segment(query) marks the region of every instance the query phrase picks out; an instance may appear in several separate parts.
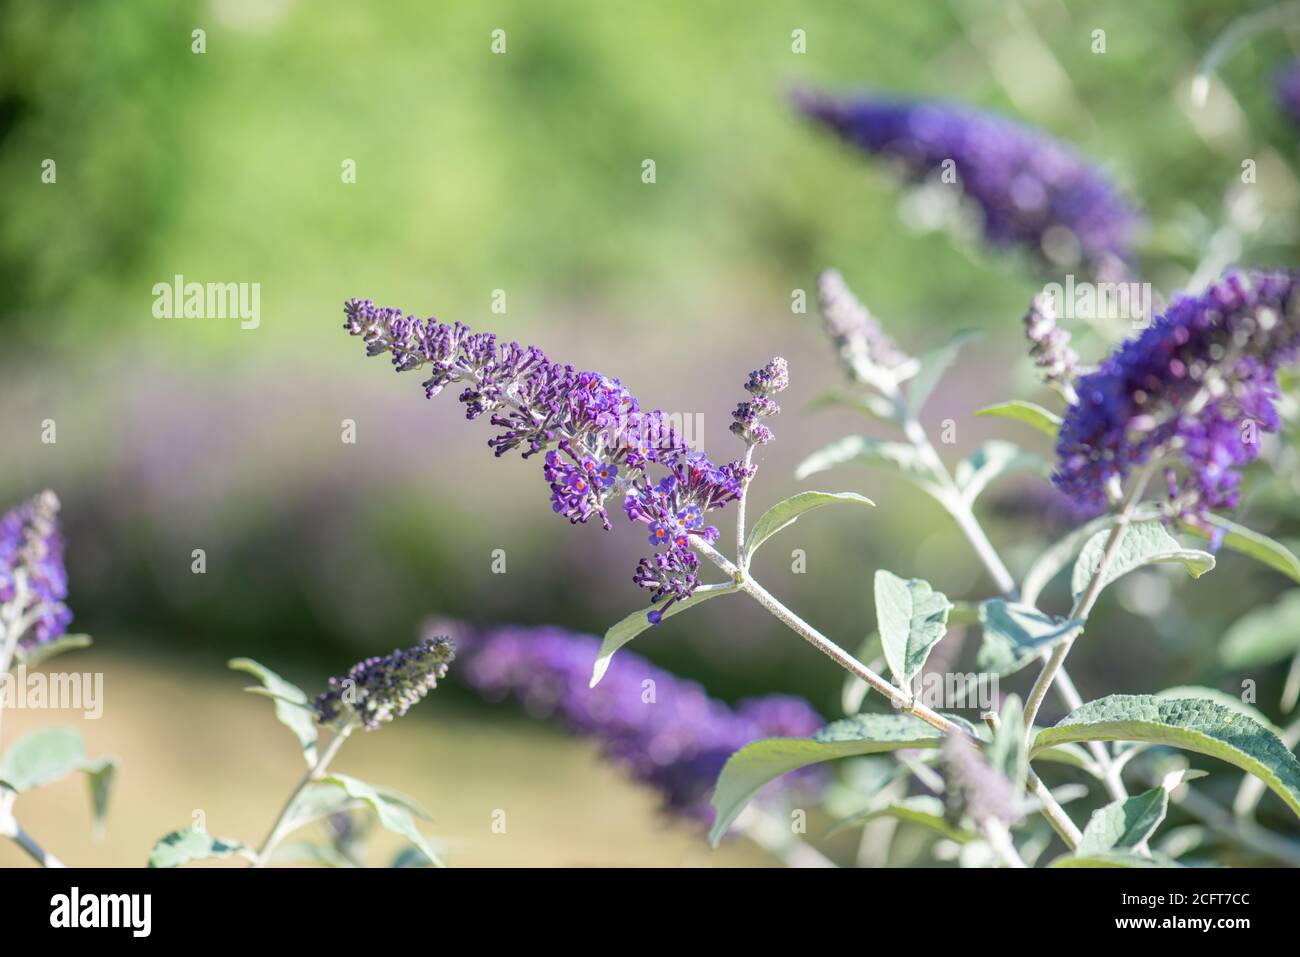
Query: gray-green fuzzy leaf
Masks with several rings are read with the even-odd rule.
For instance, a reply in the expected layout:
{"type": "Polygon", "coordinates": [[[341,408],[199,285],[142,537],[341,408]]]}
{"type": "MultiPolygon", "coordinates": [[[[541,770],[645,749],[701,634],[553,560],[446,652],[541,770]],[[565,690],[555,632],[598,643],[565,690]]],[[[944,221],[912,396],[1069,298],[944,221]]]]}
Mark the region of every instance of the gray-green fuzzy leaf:
{"type": "MultiPolygon", "coordinates": [[[[1204,521],[1214,527],[1225,531],[1221,546],[1238,553],[1250,557],[1280,572],[1295,581],[1300,583],[1300,559],[1286,546],[1268,536],[1216,515],[1206,515],[1204,521]]],[[[1210,541],[1215,534],[1212,530],[1187,522],[1180,522],[1180,528],[1186,532],[1210,541]]]]}
{"type": "Polygon", "coordinates": [[[146,865],[151,868],[172,868],[194,860],[210,858],[226,858],[235,854],[251,859],[253,855],[250,849],[240,842],[227,839],[214,838],[202,831],[188,828],[170,832],[156,843],[146,865]]]}
{"type": "Polygon", "coordinates": [[[980,604],[980,622],[982,629],[982,641],[976,660],[978,671],[1004,676],[1014,673],[1041,656],[1043,652],[1081,631],[1085,623],[1080,620],[1058,619],[1043,613],[1032,607],[999,599],[991,599],[980,604]]]}
{"type": "Polygon", "coordinates": [[[318,732],[314,717],[308,706],[308,698],[305,692],[270,669],[250,658],[234,658],[227,663],[229,668],[249,674],[257,679],[274,700],[275,717],[293,732],[299,741],[305,763],[309,767],[315,766],[318,732]]]}
{"type": "Polygon", "coordinates": [[[914,446],[903,442],[879,440],[861,436],[849,436],[830,444],[807,457],[796,469],[795,476],[798,481],[840,465],[853,465],[882,468],[905,478],[922,488],[933,496],[938,497],[943,493],[931,480],[914,446]]]}
{"type": "Polygon", "coordinates": [[[879,808],[860,812],[836,824],[827,835],[830,836],[879,818],[892,818],[898,821],[920,825],[962,845],[977,838],[977,834],[958,825],[953,825],[946,819],[944,801],[932,795],[913,795],[879,808]]]}
{"type": "Polygon", "coordinates": [[[935,748],[941,745],[944,735],[920,719],[906,714],[863,714],[829,724],[810,738],[772,738],[753,742],[732,755],[720,773],[712,800],[716,815],[710,834],[710,842],[716,846],[728,828],[750,800],[764,785],[786,773],[809,765],[836,759],[909,748],[935,748]]]}
{"type": "Polygon", "coordinates": [[[876,572],[874,586],[877,622],[885,656],[897,683],[904,688],[910,687],[912,677],[919,672],[932,649],[944,636],[951,603],[943,593],[934,591],[928,582],[918,579],[905,580],[883,569],[876,572]]]}
{"type": "Polygon", "coordinates": [[[895,417],[895,405],[883,396],[873,393],[851,393],[839,391],[832,391],[821,395],[808,404],[804,410],[809,412],[818,411],[824,408],[842,406],[850,408],[876,419],[884,421],[892,421],[895,417]]]}
{"type": "Polygon", "coordinates": [[[0,783],[14,791],[20,793],[57,781],[75,772],[84,772],[87,776],[96,832],[102,832],[112,785],[119,767],[118,759],[109,755],[91,759],[87,757],[81,735],[71,728],[49,728],[35,731],[16,741],[0,759],[0,783]]]}
{"type": "Polygon", "coordinates": [[[1058,724],[1037,733],[1030,756],[1047,747],[1064,742],[1113,740],[1165,745],[1217,757],[1261,779],[1300,817],[1300,761],[1277,735],[1247,716],[1205,698],[1166,699],[1148,695],[1116,695],[1089,702],[1062,719],[1058,724]]]}
{"type": "Polygon", "coordinates": [[[1130,853],[1113,852],[1080,856],[1073,854],[1064,855],[1053,860],[1048,866],[1054,868],[1169,868],[1181,866],[1177,862],[1162,855],[1153,855],[1149,858],[1130,853]]]}
{"type": "Polygon", "coordinates": [[[991,440],[981,444],[955,467],[953,477],[964,502],[969,508],[990,483],[1003,475],[1019,471],[1037,471],[1046,475],[1046,464],[1040,456],[1025,451],[1014,443],[1001,440],[991,440]]]}
{"type": "Polygon", "coordinates": [[[1281,738],[1283,735],[1282,730],[1257,708],[1244,702],[1236,695],[1216,689],[1202,686],[1185,685],[1168,688],[1157,693],[1157,697],[1169,699],[1185,698],[1204,698],[1237,712],[1257,722],[1281,738]]]}
{"type": "Polygon", "coordinates": [[[1093,813],[1085,828],[1076,853],[1083,857],[1133,850],[1147,841],[1167,815],[1168,795],[1164,788],[1158,787],[1126,799],[1107,804],[1093,813]]]}
{"type": "Polygon", "coordinates": [[[769,538],[795,522],[806,512],[824,506],[837,503],[845,503],[869,506],[874,506],[874,502],[859,494],[851,492],[837,493],[806,491],[787,498],[766,511],[755,523],[746,540],[746,557],[750,556],[769,538]]]}
{"type": "Polygon", "coordinates": [[[1029,425],[1051,438],[1056,438],[1063,420],[1060,416],[1037,404],[1021,400],[1012,400],[980,409],[975,414],[982,417],[988,416],[1012,419],[1029,425]]]}
{"type": "MultiPolygon", "coordinates": [[[[647,616],[660,606],[653,605],[630,614],[607,630],[594,665],[589,687],[595,688],[607,671],[614,653],[644,631],[653,627],[647,616]]],[[[690,598],[676,602],[663,612],[661,622],[706,600],[722,595],[736,592],[739,588],[731,582],[699,587],[690,598]]]]}
{"type": "Polygon", "coordinates": [[[366,803],[375,810],[380,824],[386,829],[404,838],[421,851],[436,866],[443,866],[437,853],[427,839],[419,830],[406,807],[390,799],[380,790],[364,782],[346,775],[335,774],[321,780],[340,785],[350,796],[366,803]]]}
{"type": "MultiPolygon", "coordinates": [[[[1166,531],[1161,523],[1153,521],[1134,524],[1127,528],[1102,576],[1103,587],[1135,569],[1154,563],[1181,563],[1195,579],[1215,568],[1215,558],[1202,550],[1184,548],[1166,531]]],[[[1076,603],[1085,592],[1103,556],[1111,531],[1102,531],[1095,534],[1084,546],[1075,565],[1072,577],[1072,594],[1076,603]]]]}

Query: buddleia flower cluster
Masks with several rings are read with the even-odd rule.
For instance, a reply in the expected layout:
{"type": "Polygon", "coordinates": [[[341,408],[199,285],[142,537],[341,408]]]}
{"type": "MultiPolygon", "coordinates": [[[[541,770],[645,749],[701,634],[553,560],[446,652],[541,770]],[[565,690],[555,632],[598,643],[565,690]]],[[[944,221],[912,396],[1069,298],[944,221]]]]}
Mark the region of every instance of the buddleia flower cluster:
{"type": "Polygon", "coordinates": [[[1022,819],[1021,800],[1007,777],[992,767],[969,740],[961,735],[949,735],[943,742],[941,757],[945,773],[945,817],[955,826],[965,815],[977,823],[993,819],[1010,825],[1022,819]]]}
{"type": "MultiPolygon", "coordinates": [[[[559,718],[574,732],[598,740],[605,756],[660,793],[667,811],[707,823],[713,815],[707,800],[723,764],[734,752],[752,741],[773,736],[805,737],[825,722],[802,698],[775,694],[740,702],[733,708],[709,696],[699,684],[678,677],[625,650],[613,658],[601,684],[588,688],[592,662],[599,655],[600,639],[548,626],[532,628],[505,626],[480,634],[457,635],[465,659],[457,674],[488,699],[515,698],[534,716],[559,718]]],[[[826,782],[821,769],[811,768],[784,776],[773,788],[778,791],[814,792],[826,782]]]]}
{"type": "Polygon", "coordinates": [[[910,362],[909,358],[884,330],[881,324],[851,290],[839,270],[829,269],[822,272],[818,279],[818,298],[825,331],[835,348],[848,375],[857,380],[875,379],[875,370],[896,371],[910,362]]]}
{"type": "Polygon", "coordinates": [[[1124,272],[1142,219],[1120,191],[1078,151],[1055,139],[995,114],[938,101],[896,99],[878,95],[837,96],[803,91],[795,96],[796,105],[809,117],[825,125],[857,149],[895,161],[910,180],[921,182],[951,171],[965,196],[980,210],[983,236],[994,247],[1021,247],[1050,268],[1080,264],[1097,276],[1117,277],[1124,272]]]}
{"type": "Polygon", "coordinates": [[[1068,396],[1073,396],[1073,382],[1079,371],[1079,357],[1070,345],[1071,337],[1069,332],[1059,326],[1053,298],[1045,292],[1034,297],[1024,320],[1026,337],[1030,345],[1030,354],[1045,384],[1068,396]]]}
{"type": "Polygon", "coordinates": [[[64,543],[59,529],[58,516],[60,504],[56,494],[47,490],[6,513],[0,521],[0,605],[5,606],[10,626],[19,630],[18,647],[25,650],[49,642],[65,633],[73,614],[64,602],[67,596],[67,577],[64,561],[64,543]]]}
{"type": "Polygon", "coordinates": [[[391,655],[371,657],[355,665],[346,676],[329,678],[327,690],[315,698],[314,709],[320,725],[340,725],[356,715],[367,730],[374,730],[382,724],[404,715],[429,692],[446,673],[455,656],[455,646],[447,636],[427,636],[408,650],[395,650],[391,655]]]}
{"type": "Polygon", "coordinates": [[[1078,401],[1068,409],[1059,433],[1055,484],[1078,504],[1100,509],[1107,502],[1107,489],[1160,454],[1171,462],[1165,473],[1173,511],[1195,520],[1210,510],[1235,508],[1240,497],[1241,468],[1259,454],[1259,435],[1278,428],[1276,372],[1280,366],[1295,361],[1300,348],[1300,297],[1297,293],[1298,272],[1231,271],[1200,294],[1179,297],[1145,331],[1116,350],[1098,370],[1077,380],[1078,401]]]}
{"type": "MultiPolygon", "coordinates": [[[[719,466],[688,446],[662,411],[646,411],[618,379],[553,362],[537,347],[501,341],[492,333],[472,333],[468,326],[416,318],[397,309],[377,307],[371,300],[350,299],[344,306],[346,331],[365,340],[368,356],[388,354],[396,371],[421,371],[426,396],[433,397],[452,384],[460,385],[467,420],[484,417],[500,431],[488,443],[498,457],[519,448],[524,458],[543,453],[543,475],[549,487],[552,509],[577,525],[596,517],[609,530],[609,501],[621,495],[626,517],[645,526],[655,552],[640,562],[632,580],[652,593],[651,621],[657,623],[672,603],[691,596],[699,584],[699,561],[691,542],[713,543],[720,533],[707,520],[708,513],[738,499],[753,469],[741,459],[719,466]]],[[[784,360],[776,359],[746,383],[753,398],[736,410],[738,433],[750,445],[771,438],[761,420],[777,411],[771,396],[789,382],[784,360]]]]}

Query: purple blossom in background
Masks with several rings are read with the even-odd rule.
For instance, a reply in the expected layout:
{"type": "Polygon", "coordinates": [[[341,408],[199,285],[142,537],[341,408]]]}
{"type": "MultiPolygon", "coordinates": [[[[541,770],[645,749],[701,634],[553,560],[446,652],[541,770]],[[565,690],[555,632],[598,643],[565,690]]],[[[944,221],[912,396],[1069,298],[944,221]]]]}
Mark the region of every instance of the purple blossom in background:
{"type": "Polygon", "coordinates": [[[1240,468],[1258,455],[1260,431],[1276,431],[1277,367],[1295,360],[1300,346],[1300,296],[1296,296],[1298,273],[1288,272],[1230,272],[1201,294],[1178,298],[1148,329],[1116,350],[1097,371],[1078,380],[1079,402],[1068,409],[1058,437],[1056,485],[1078,504],[1100,509],[1107,503],[1106,483],[1124,477],[1159,451],[1181,458],[1184,473],[1167,472],[1170,496],[1181,514],[1196,516],[1212,509],[1235,507],[1239,499],[1240,468]]]}
{"type": "Polygon", "coordinates": [[[455,657],[455,646],[447,636],[429,636],[409,650],[395,650],[391,655],[369,658],[355,665],[344,678],[329,678],[328,690],[318,696],[314,705],[318,722],[324,725],[337,723],[357,714],[367,730],[374,730],[384,723],[402,716],[428,693],[446,673],[449,665],[455,657]]]}
{"type": "MultiPolygon", "coordinates": [[[[633,581],[652,592],[652,603],[663,603],[647,615],[655,624],[675,601],[690,597],[699,584],[693,541],[714,542],[719,530],[705,521],[706,513],[738,499],[753,469],[741,460],[717,467],[703,453],[690,450],[662,411],[646,412],[619,380],[552,362],[536,347],[501,342],[491,333],[471,333],[468,326],[406,316],[398,309],[376,307],[372,301],[352,299],[345,304],[345,330],[364,339],[370,356],[388,353],[397,371],[423,370],[425,394],[430,397],[459,382],[468,420],[484,416],[501,431],[487,443],[498,456],[521,447],[524,458],[545,451],[543,475],[550,488],[552,509],[575,525],[596,517],[609,529],[608,499],[622,494],[627,517],[646,526],[649,543],[662,550],[639,562],[633,581]],[[665,473],[657,482],[650,475],[651,466],[665,473]]],[[[775,359],[745,384],[756,397],[736,411],[738,434],[750,445],[770,439],[771,433],[758,420],[778,410],[770,395],[789,384],[784,360],[775,359]]]]}
{"type": "Polygon", "coordinates": [[[830,269],[822,272],[818,279],[819,306],[826,332],[839,354],[846,372],[853,378],[859,378],[864,367],[878,367],[888,370],[896,369],[907,361],[907,356],[886,333],[880,323],[850,289],[843,277],[837,270],[830,269]]]}
{"type": "MultiPolygon", "coordinates": [[[[533,716],[561,718],[571,730],[600,741],[604,755],[662,794],[667,810],[707,822],[714,816],[707,800],[723,764],[736,750],[757,739],[782,736],[805,737],[822,727],[822,718],[801,698],[776,694],[740,702],[734,709],[710,697],[699,684],[678,677],[625,650],[613,658],[602,682],[595,689],[587,686],[602,642],[593,636],[575,634],[556,627],[529,628],[508,626],[477,635],[459,637],[464,665],[457,671],[477,692],[490,699],[516,698],[533,716]]],[[[782,777],[772,788],[814,791],[825,781],[823,769],[809,767],[782,777]]]]}
{"type": "Polygon", "coordinates": [[[991,818],[1010,824],[1018,822],[1022,817],[1018,796],[1011,782],[1000,772],[994,769],[968,739],[961,735],[950,735],[944,739],[941,755],[945,772],[945,792],[946,818],[955,826],[964,815],[979,823],[991,818]]]}
{"type": "Polygon", "coordinates": [[[1300,127],[1300,59],[1293,59],[1286,64],[1277,72],[1275,80],[1275,94],[1279,105],[1295,126],[1300,127]]]}
{"type": "Polygon", "coordinates": [[[13,609],[15,622],[29,621],[18,642],[18,648],[27,649],[46,643],[64,634],[72,619],[72,613],[64,603],[67,596],[67,575],[63,560],[64,544],[58,525],[59,500],[53,492],[47,490],[6,513],[0,521],[0,604],[9,605],[17,603],[13,609]]]}
{"type": "Polygon", "coordinates": [[[838,96],[809,92],[795,95],[796,105],[808,116],[830,127],[843,139],[866,152],[898,161],[909,178],[919,182],[942,173],[949,162],[964,193],[981,209],[984,238],[997,247],[1019,246],[1053,268],[1081,264],[1098,276],[1118,277],[1132,257],[1130,248],[1142,219],[1110,181],[1077,150],[1044,134],[997,115],[942,101],[911,101],[876,95],[838,96]]]}
{"type": "Polygon", "coordinates": [[[1078,371],[1078,355],[1070,345],[1071,335],[1058,325],[1054,304],[1051,296],[1041,293],[1033,298],[1024,320],[1026,336],[1030,344],[1030,353],[1045,383],[1069,390],[1078,371]]]}

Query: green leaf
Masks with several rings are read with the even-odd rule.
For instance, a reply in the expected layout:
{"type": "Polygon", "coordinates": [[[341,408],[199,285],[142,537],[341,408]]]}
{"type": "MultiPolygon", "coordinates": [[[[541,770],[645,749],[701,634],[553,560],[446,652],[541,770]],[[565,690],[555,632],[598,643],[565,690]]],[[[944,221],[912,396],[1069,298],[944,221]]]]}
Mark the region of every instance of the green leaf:
{"type": "Polygon", "coordinates": [[[753,742],[732,755],[721,772],[711,801],[716,813],[709,840],[715,848],[724,834],[749,801],[764,785],[790,771],[825,761],[908,748],[936,748],[942,743],[943,734],[920,719],[908,714],[862,714],[827,725],[810,738],[772,738],[753,742]]]}
{"type": "Polygon", "coordinates": [[[1048,761],[1080,769],[1094,776],[1099,776],[1100,770],[1089,752],[1080,745],[1071,743],[1053,746],[1036,753],[1033,761],[1040,762],[1048,761]]]}
{"type": "Polygon", "coordinates": [[[763,514],[754,525],[746,541],[745,553],[747,558],[755,552],[770,537],[792,524],[806,512],[827,505],[838,503],[851,503],[874,507],[874,502],[859,494],[850,492],[834,493],[808,491],[799,493],[778,503],[763,514]]]}
{"type": "MultiPolygon", "coordinates": [[[[1221,517],[1210,514],[1203,519],[1214,527],[1227,531],[1221,545],[1235,552],[1255,559],[1263,564],[1280,572],[1295,581],[1300,583],[1300,559],[1285,545],[1265,535],[1221,517]]],[[[1206,528],[1186,522],[1180,522],[1180,528],[1184,531],[1210,541],[1215,533],[1206,528]]]]}
{"type": "Polygon", "coordinates": [[[1111,527],[1115,521],[1115,515],[1103,515],[1070,532],[1044,550],[1029,568],[1023,580],[1021,588],[1021,600],[1025,605],[1036,606],[1043,590],[1075,557],[1084,544],[1097,532],[1111,527]]]}
{"type": "Polygon", "coordinates": [[[918,356],[918,369],[908,388],[907,395],[907,405],[909,413],[914,417],[919,415],[933,390],[947,370],[955,360],[961,348],[969,341],[983,334],[978,330],[961,330],[954,334],[947,343],[918,356]]]}
{"type": "Polygon", "coordinates": [[[1083,856],[1068,854],[1057,858],[1048,865],[1053,868],[1165,868],[1182,866],[1175,861],[1161,855],[1154,855],[1150,858],[1129,853],[1116,852],[1112,853],[1100,853],[1083,856]]]}
{"type": "MultiPolygon", "coordinates": [[[[1103,588],[1134,569],[1155,563],[1181,563],[1195,579],[1215,568],[1215,558],[1210,554],[1200,550],[1184,548],[1166,531],[1160,522],[1141,522],[1126,529],[1103,575],[1103,588]]],[[[1111,532],[1103,531],[1094,535],[1083,548],[1072,573],[1072,592],[1075,603],[1084,594],[1102,558],[1111,532]]]]}
{"type": "Polygon", "coordinates": [[[1223,666],[1230,669],[1245,669],[1270,664],[1300,652],[1300,589],[1285,592],[1278,601],[1250,612],[1235,622],[1228,630],[1219,644],[1218,657],[1223,666]]]}
{"type": "Polygon", "coordinates": [[[1014,694],[1008,696],[1003,706],[997,728],[985,750],[984,756],[990,766],[1010,781],[1017,796],[1024,793],[1029,764],[1024,720],[1020,698],[1014,694]]]}
{"type": "Polygon", "coordinates": [[[278,846],[272,854],[272,860],[313,863],[332,868],[349,868],[357,866],[337,849],[327,845],[320,845],[308,842],[295,842],[278,846]]]}
{"type": "Polygon", "coordinates": [[[65,652],[89,647],[93,642],[88,634],[64,634],[48,642],[24,649],[20,646],[16,649],[15,656],[17,662],[31,669],[47,660],[65,652]]]}
{"type": "Polygon", "coordinates": [[[954,480],[964,502],[969,508],[990,483],[1003,475],[1018,471],[1032,470],[1046,473],[1046,464],[1040,456],[1025,451],[1013,443],[1000,440],[992,440],[982,444],[956,466],[954,472],[954,480]]]}
{"type": "Polygon", "coordinates": [[[980,604],[980,622],[983,633],[982,642],[976,658],[976,666],[979,671],[1004,676],[1014,673],[1041,656],[1043,652],[1079,633],[1084,625],[1084,621],[1055,618],[1026,605],[1009,602],[1003,599],[991,599],[980,604]]]}
{"type": "Polygon", "coordinates": [[[1093,813],[1084,830],[1076,854],[1081,857],[1089,857],[1138,848],[1148,840],[1165,817],[1168,809],[1168,793],[1160,786],[1124,800],[1118,800],[1104,806],[1093,813]]]}
{"type": "Polygon", "coordinates": [[[885,656],[898,684],[905,689],[909,687],[913,676],[919,672],[932,649],[944,636],[951,603],[943,594],[933,590],[929,583],[919,579],[904,580],[883,569],[876,572],[874,586],[877,621],[885,656]]]}
{"type": "Polygon", "coordinates": [[[374,809],[382,826],[391,832],[403,837],[419,850],[436,866],[444,866],[436,852],[425,836],[420,832],[406,807],[390,799],[380,790],[364,782],[346,775],[334,774],[321,780],[340,785],[352,797],[364,802],[374,809]]]}
{"type": "MultiPolygon", "coordinates": [[[[628,615],[610,628],[606,633],[594,665],[589,687],[594,688],[604,677],[614,653],[638,635],[652,626],[647,616],[660,606],[652,605],[628,615]]],[[[737,592],[738,586],[733,583],[729,582],[702,586],[689,598],[677,601],[663,612],[661,622],[704,601],[717,596],[737,592]]]]}
{"type": "Polygon", "coordinates": [[[316,746],[318,735],[315,719],[310,710],[306,710],[309,700],[305,692],[255,660],[248,658],[234,658],[227,663],[229,668],[249,674],[257,679],[275,700],[274,707],[276,718],[294,733],[300,743],[304,760],[308,768],[316,764],[316,746]]]}
{"type": "Polygon", "coordinates": [[[226,858],[234,854],[253,860],[253,852],[242,843],[227,839],[214,838],[202,831],[191,828],[172,831],[157,841],[146,865],[151,868],[172,868],[194,860],[210,858],[226,858]]]}
{"type": "Polygon", "coordinates": [[[421,850],[414,847],[406,847],[399,851],[393,858],[390,864],[390,868],[425,868],[434,865],[421,850]]]}
{"type": "Polygon", "coordinates": [[[85,772],[89,787],[96,836],[102,834],[112,785],[119,767],[118,759],[110,755],[92,759],[86,756],[81,735],[73,729],[51,728],[34,731],[20,739],[0,758],[0,783],[18,794],[59,780],[76,771],[85,772]]]}
{"type": "Polygon", "coordinates": [[[844,406],[876,419],[884,421],[893,421],[895,417],[895,405],[883,396],[873,393],[854,393],[833,391],[822,394],[807,405],[805,411],[812,412],[831,407],[844,406]]]}
{"type": "Polygon", "coordinates": [[[879,440],[860,436],[849,436],[828,445],[807,457],[796,469],[795,476],[798,481],[840,465],[853,465],[882,468],[907,479],[937,498],[942,494],[940,488],[931,481],[929,473],[921,462],[919,454],[914,446],[903,442],[879,440]]]}
{"type": "Polygon", "coordinates": [[[964,844],[979,837],[974,832],[953,825],[946,819],[944,804],[940,798],[930,795],[914,795],[876,809],[861,812],[837,823],[828,833],[828,837],[853,827],[863,825],[872,820],[884,817],[922,826],[960,844],[964,844]]]}
{"type": "Polygon", "coordinates": [[[1042,749],[1059,743],[1098,740],[1119,740],[1164,745],[1217,757],[1264,781],[1300,817],[1300,762],[1280,738],[1256,721],[1222,705],[1203,698],[1167,699],[1146,695],[1116,695],[1089,702],[1063,718],[1057,725],[1040,731],[1031,750],[1031,758],[1042,749]]]}
{"type": "Polygon", "coordinates": [[[80,769],[87,760],[81,735],[75,730],[64,728],[49,728],[35,731],[18,740],[0,757],[0,782],[20,793],[59,780],[80,769]]]}
{"type": "Polygon", "coordinates": [[[95,838],[101,838],[105,828],[108,805],[113,785],[120,767],[118,759],[112,756],[103,756],[97,759],[87,761],[81,769],[86,774],[91,798],[95,838]]]}
{"type": "Polygon", "coordinates": [[[1235,711],[1259,723],[1275,734],[1282,738],[1282,731],[1257,708],[1242,701],[1238,696],[1209,687],[1188,685],[1168,688],[1157,693],[1157,697],[1170,699],[1185,698],[1204,698],[1235,711]]]}
{"type": "Polygon", "coordinates": [[[342,785],[326,780],[311,782],[299,794],[285,819],[282,832],[286,835],[299,828],[333,814],[348,811],[360,805],[363,801],[350,795],[342,785]]]}
{"type": "Polygon", "coordinates": [[[1029,425],[1055,440],[1063,420],[1060,416],[1035,403],[1019,400],[1012,400],[980,409],[975,414],[982,417],[990,416],[1012,419],[1029,425]]]}

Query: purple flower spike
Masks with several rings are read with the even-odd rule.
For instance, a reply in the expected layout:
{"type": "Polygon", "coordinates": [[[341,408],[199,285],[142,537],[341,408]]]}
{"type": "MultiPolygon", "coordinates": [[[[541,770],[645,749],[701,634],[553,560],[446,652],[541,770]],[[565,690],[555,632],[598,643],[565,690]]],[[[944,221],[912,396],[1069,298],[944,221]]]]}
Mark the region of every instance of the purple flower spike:
{"type": "MultiPolygon", "coordinates": [[[[502,627],[484,634],[459,637],[464,661],[458,672],[479,693],[490,699],[515,698],[534,716],[560,718],[574,732],[597,739],[605,756],[662,794],[666,810],[696,821],[709,822],[714,814],[707,800],[723,764],[736,750],[757,739],[782,736],[805,737],[820,728],[824,720],[801,698],[776,695],[741,702],[733,709],[707,695],[703,687],[658,668],[626,649],[614,658],[600,686],[588,689],[591,668],[601,645],[600,639],[551,627],[502,627]]],[[[783,790],[815,791],[825,783],[824,769],[815,767],[787,774],[764,792],[769,799],[783,790]]]]}
{"type": "Polygon", "coordinates": [[[388,656],[369,658],[355,665],[344,678],[329,678],[328,689],[316,698],[315,707],[318,722],[323,725],[338,724],[354,715],[359,716],[366,730],[375,730],[382,724],[402,716],[428,693],[446,673],[449,665],[455,657],[455,646],[446,635],[426,638],[409,650],[396,650],[388,656]]]}
{"type": "Polygon", "coordinates": [[[29,622],[18,641],[18,647],[25,650],[47,643],[64,634],[73,616],[64,602],[67,596],[67,575],[63,560],[64,546],[58,523],[59,500],[53,492],[47,490],[6,513],[0,521],[0,604],[20,603],[15,611],[15,620],[29,622]]]}
{"type": "Polygon", "coordinates": [[[847,142],[868,153],[898,161],[908,179],[919,182],[951,172],[967,197],[981,210],[984,239],[998,247],[1019,246],[1051,268],[1081,264],[1097,275],[1115,276],[1132,259],[1130,248],[1141,218],[1111,182],[1076,150],[1046,135],[997,115],[941,101],[911,101],[871,95],[841,97],[816,93],[800,93],[794,101],[805,114],[831,128],[847,142]]]}
{"type": "Polygon", "coordinates": [[[1176,512],[1193,518],[1213,509],[1233,509],[1239,501],[1240,468],[1258,456],[1260,434],[1278,428],[1276,369],[1295,360],[1300,352],[1300,273],[1255,271],[1244,274],[1232,271],[1199,295],[1180,297],[1144,333],[1121,346],[1097,371],[1077,381],[1078,401],[1066,414],[1058,439],[1056,485],[1078,504],[1100,510],[1106,504],[1106,484],[1124,478],[1159,452],[1180,458],[1183,470],[1167,472],[1169,490],[1176,512]]]}
{"type": "MultiPolygon", "coordinates": [[[[624,495],[627,518],[649,525],[649,543],[672,549],[641,562],[633,581],[653,591],[655,601],[667,599],[659,611],[692,594],[699,582],[692,543],[716,541],[717,528],[704,524],[703,515],[738,498],[751,471],[741,460],[717,467],[700,452],[691,451],[662,411],[643,412],[637,399],[616,379],[552,362],[538,347],[501,342],[492,334],[471,333],[468,326],[411,317],[397,309],[378,307],[370,300],[351,299],[344,305],[346,331],[364,339],[368,356],[389,354],[396,371],[423,370],[426,396],[433,397],[454,383],[463,386],[460,396],[469,420],[485,416],[500,432],[487,443],[498,456],[519,448],[525,458],[545,451],[543,470],[554,512],[579,525],[597,516],[605,529],[611,529],[607,503],[611,495],[624,495]],[[651,468],[666,473],[656,482],[650,475],[651,468]]],[[[750,434],[757,441],[771,436],[756,420],[777,410],[769,396],[789,384],[784,360],[776,359],[752,375],[747,386],[753,394],[750,434]]]]}

